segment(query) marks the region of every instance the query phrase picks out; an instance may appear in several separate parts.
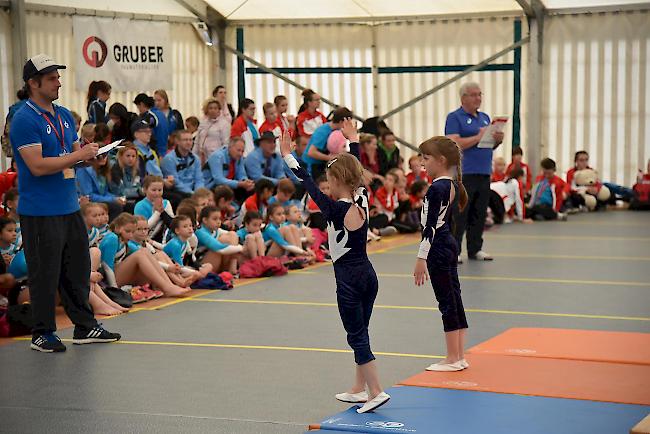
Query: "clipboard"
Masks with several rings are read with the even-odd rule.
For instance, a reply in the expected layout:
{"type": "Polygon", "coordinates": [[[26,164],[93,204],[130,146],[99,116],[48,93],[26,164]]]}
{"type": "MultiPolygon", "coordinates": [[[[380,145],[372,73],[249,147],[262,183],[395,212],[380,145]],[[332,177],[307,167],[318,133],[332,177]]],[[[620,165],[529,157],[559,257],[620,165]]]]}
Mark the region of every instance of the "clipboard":
{"type": "Polygon", "coordinates": [[[508,121],[509,117],[507,116],[496,116],[492,121],[485,131],[480,141],[477,145],[478,148],[482,148],[493,149],[496,144],[493,134],[496,132],[503,132],[504,128],[508,121]]]}

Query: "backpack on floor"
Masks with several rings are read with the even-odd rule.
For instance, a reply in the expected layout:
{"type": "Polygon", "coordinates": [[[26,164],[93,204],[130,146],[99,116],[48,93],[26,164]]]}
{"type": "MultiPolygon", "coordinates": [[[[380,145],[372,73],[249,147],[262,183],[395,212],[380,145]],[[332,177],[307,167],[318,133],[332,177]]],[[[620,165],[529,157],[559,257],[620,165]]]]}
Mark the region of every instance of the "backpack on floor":
{"type": "Polygon", "coordinates": [[[15,305],[0,308],[0,337],[10,337],[27,335],[31,334],[33,324],[32,309],[30,303],[15,305]]]}
{"type": "Polygon", "coordinates": [[[240,276],[244,278],[251,278],[283,275],[287,273],[287,268],[283,266],[279,258],[265,256],[254,258],[243,263],[240,267],[240,276]]]}
{"type": "Polygon", "coordinates": [[[199,280],[192,284],[190,288],[197,289],[227,290],[232,289],[233,287],[232,283],[226,282],[221,276],[211,272],[206,275],[206,277],[199,280]]]}
{"type": "Polygon", "coordinates": [[[111,300],[124,308],[131,308],[133,305],[133,299],[130,293],[119,288],[107,286],[108,287],[101,287],[104,292],[111,300]]]}

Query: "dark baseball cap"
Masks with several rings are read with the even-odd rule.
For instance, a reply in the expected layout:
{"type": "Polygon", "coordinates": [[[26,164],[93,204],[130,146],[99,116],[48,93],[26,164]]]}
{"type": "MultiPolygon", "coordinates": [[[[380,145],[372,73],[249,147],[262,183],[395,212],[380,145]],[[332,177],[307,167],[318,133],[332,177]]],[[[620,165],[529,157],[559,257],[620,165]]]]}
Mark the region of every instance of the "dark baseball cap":
{"type": "Polygon", "coordinates": [[[272,131],[264,131],[261,135],[260,137],[255,140],[255,145],[259,145],[260,141],[267,140],[275,143],[276,137],[272,131]]]}
{"type": "Polygon", "coordinates": [[[137,118],[131,125],[131,132],[134,133],[141,130],[147,129],[151,129],[151,127],[147,120],[142,118],[137,118]]]}
{"type": "Polygon", "coordinates": [[[45,74],[60,69],[66,69],[67,66],[58,64],[49,56],[45,54],[38,54],[29,59],[25,64],[23,68],[23,79],[26,83],[31,78],[38,74],[45,74]]]}

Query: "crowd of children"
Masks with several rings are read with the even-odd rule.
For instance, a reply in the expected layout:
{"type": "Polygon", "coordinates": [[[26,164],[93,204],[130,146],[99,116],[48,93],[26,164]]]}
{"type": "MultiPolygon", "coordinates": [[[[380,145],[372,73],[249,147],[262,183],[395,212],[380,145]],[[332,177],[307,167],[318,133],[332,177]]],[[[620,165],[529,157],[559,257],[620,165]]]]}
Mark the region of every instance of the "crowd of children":
{"type": "MultiPolygon", "coordinates": [[[[110,297],[115,289],[128,293],[134,304],[164,296],[183,296],[211,275],[220,275],[224,281],[238,276],[241,264],[263,257],[277,258],[281,263],[297,267],[330,259],[326,221],[320,208],[306,192],[298,178],[286,167],[279,154],[279,136],[286,132],[294,143],[293,156],[302,164],[304,158],[323,164],[346,151],[348,143],[340,130],[344,120],[352,115],[349,109],[341,108],[334,111],[329,120],[319,111],[320,97],[313,91],[303,92],[303,105],[298,116],[287,115],[287,99],[281,95],[264,105],[265,121],[258,131],[255,125],[253,100],[244,100],[238,117],[225,102],[225,89],[219,86],[203,106],[204,119],[186,118],[184,130],[182,115],[170,109],[167,93],[159,89],[152,98],[142,93],[134,99],[140,115],[129,113],[121,103],[115,103],[106,111],[106,102],[110,97],[110,84],[94,82],[89,90],[89,120],[84,125],[77,116],[80,143],[108,144],[117,139],[125,140],[117,148],[76,169],[79,200],[88,232],[91,261],[91,289],[89,302],[97,315],[115,315],[129,310],[110,297]],[[159,129],[164,120],[167,124],[164,134],[159,129]],[[168,143],[162,145],[166,133],[168,143]]],[[[419,231],[419,213],[429,180],[416,155],[409,160],[410,174],[405,174],[393,133],[385,127],[375,134],[362,134],[360,160],[363,164],[363,182],[369,194],[367,242],[399,232],[419,231]]],[[[29,287],[16,210],[19,198],[14,168],[3,174],[0,246],[5,267],[0,272],[2,295],[25,301],[29,299],[29,287]]],[[[312,173],[320,190],[328,195],[330,185],[322,170],[312,173]]]]}
{"type": "MultiPolygon", "coordinates": [[[[512,152],[512,162],[506,166],[506,162],[501,156],[493,160],[493,172],[491,178],[491,194],[486,225],[520,222],[529,223],[533,221],[558,220],[566,220],[569,214],[594,210],[605,210],[607,206],[629,201],[631,209],[650,209],[646,174],[640,169],[636,184],[631,188],[600,181],[596,173],[589,165],[589,154],[585,151],[577,151],[574,156],[574,166],[568,170],[565,179],[557,175],[558,168],[554,160],[546,157],[541,161],[539,171],[533,184],[531,168],[523,162],[523,152],[521,147],[515,147],[512,152]],[[576,173],[587,170],[591,172],[588,185],[583,185],[576,182],[576,173]],[[606,195],[602,194],[604,190],[608,191],[606,195]],[[587,206],[593,201],[594,206],[587,206]]],[[[650,160],[646,171],[650,174],[650,160]]]]}

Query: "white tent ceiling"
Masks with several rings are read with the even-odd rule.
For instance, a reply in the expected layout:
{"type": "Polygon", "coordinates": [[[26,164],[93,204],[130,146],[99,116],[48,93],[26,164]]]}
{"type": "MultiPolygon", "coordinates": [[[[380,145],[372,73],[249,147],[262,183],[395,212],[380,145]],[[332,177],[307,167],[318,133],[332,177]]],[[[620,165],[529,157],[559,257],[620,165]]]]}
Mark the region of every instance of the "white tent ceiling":
{"type": "MultiPolygon", "coordinates": [[[[186,0],[195,7],[206,3],[228,19],[234,21],[296,20],[377,19],[392,19],[402,17],[426,16],[491,15],[522,13],[522,9],[516,0],[329,0],[186,0]]],[[[33,8],[38,5],[97,10],[107,13],[111,12],[189,17],[194,15],[175,0],[25,0],[33,8]]],[[[650,8],[650,3],[646,0],[542,0],[543,4],[552,12],[558,12],[575,10],[583,12],[592,10],[611,10],[635,8],[650,8]]]]}

